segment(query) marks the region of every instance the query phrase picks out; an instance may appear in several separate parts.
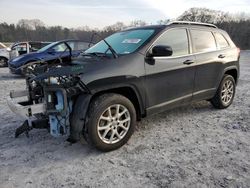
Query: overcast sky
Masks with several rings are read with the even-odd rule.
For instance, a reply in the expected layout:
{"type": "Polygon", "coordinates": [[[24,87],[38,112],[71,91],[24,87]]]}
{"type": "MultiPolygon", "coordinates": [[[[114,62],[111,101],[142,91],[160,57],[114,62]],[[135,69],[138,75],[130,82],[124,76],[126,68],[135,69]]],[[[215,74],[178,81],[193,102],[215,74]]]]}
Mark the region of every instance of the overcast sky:
{"type": "Polygon", "coordinates": [[[101,28],[105,26],[113,24],[118,21],[128,23],[133,20],[143,20],[149,23],[156,23],[157,20],[172,18],[177,17],[190,7],[201,7],[231,12],[233,13],[242,12],[250,13],[250,0],[209,0],[205,1],[199,0],[127,0],[0,0],[0,22],[15,23],[21,18],[28,19],[32,19],[37,18],[43,21],[47,25],[58,25],[75,28],[87,25],[91,27],[96,27],[101,28]]]}

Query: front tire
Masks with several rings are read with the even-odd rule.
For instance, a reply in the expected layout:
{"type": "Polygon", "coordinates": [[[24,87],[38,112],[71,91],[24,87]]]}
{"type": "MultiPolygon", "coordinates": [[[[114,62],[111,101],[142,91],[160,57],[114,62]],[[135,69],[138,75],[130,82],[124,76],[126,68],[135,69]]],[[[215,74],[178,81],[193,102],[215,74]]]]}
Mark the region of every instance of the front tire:
{"type": "Polygon", "coordinates": [[[232,104],[235,94],[235,90],[236,86],[234,78],[230,75],[225,74],[215,95],[211,100],[211,103],[215,108],[220,109],[224,109],[228,107],[232,104]]]}
{"type": "Polygon", "coordinates": [[[84,132],[87,142],[96,148],[102,151],[109,151],[117,149],[125,144],[129,139],[133,133],[135,128],[136,122],[136,112],[134,106],[130,100],[125,97],[121,95],[115,94],[105,94],[98,97],[92,101],[90,105],[86,123],[85,125],[86,127],[84,132]]]}

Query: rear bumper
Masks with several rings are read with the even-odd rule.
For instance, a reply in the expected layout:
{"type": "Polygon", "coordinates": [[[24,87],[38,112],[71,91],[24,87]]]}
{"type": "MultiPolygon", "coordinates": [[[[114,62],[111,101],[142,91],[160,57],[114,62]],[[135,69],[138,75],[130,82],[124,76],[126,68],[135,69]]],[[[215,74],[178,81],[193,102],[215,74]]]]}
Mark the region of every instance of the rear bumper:
{"type": "Polygon", "coordinates": [[[24,90],[22,91],[12,91],[11,90],[10,95],[7,99],[7,103],[12,112],[13,112],[18,115],[25,118],[30,118],[30,117],[35,115],[36,114],[45,113],[45,104],[43,103],[37,104],[33,104],[29,101],[28,100],[24,101],[20,100],[24,97],[27,97],[28,95],[28,91],[24,90]]]}

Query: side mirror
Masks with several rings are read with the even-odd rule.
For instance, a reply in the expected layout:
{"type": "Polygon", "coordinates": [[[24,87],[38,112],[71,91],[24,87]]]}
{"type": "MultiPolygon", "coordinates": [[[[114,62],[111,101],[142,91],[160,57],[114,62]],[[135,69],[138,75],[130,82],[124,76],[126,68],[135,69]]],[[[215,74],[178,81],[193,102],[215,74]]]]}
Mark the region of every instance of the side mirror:
{"type": "Polygon", "coordinates": [[[7,47],[6,49],[9,53],[11,50],[11,48],[7,47]]]}
{"type": "Polygon", "coordinates": [[[158,46],[154,46],[152,49],[152,53],[149,55],[152,57],[161,57],[172,56],[173,52],[172,48],[170,46],[162,45],[156,45],[158,46]]]}

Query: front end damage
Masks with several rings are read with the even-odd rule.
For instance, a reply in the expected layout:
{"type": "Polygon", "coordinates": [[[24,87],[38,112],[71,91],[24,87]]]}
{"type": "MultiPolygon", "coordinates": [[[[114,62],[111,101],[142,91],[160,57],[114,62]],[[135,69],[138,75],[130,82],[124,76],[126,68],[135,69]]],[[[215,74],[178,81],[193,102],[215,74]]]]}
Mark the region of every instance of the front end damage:
{"type": "MultiPolygon", "coordinates": [[[[88,96],[89,92],[85,85],[81,82],[80,76],[83,72],[84,68],[82,65],[54,65],[52,66],[46,63],[35,62],[25,67],[26,77],[26,90],[20,91],[11,91],[7,101],[9,108],[15,113],[25,118],[26,119],[20,127],[16,129],[15,137],[17,137],[24,132],[28,137],[28,132],[34,128],[43,128],[48,129],[51,135],[55,137],[64,136],[68,136],[70,141],[74,141],[79,139],[79,129],[82,130],[83,126],[75,127],[79,125],[73,125],[72,118],[73,107],[78,97],[83,95],[88,96]]],[[[78,117],[82,119],[84,117],[78,117]]]]}

